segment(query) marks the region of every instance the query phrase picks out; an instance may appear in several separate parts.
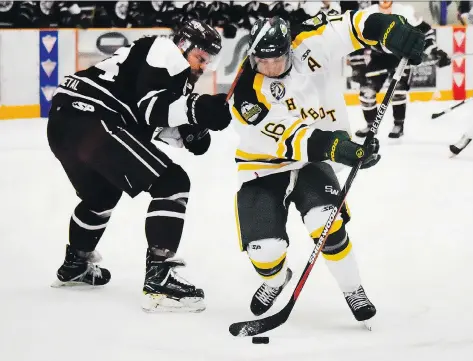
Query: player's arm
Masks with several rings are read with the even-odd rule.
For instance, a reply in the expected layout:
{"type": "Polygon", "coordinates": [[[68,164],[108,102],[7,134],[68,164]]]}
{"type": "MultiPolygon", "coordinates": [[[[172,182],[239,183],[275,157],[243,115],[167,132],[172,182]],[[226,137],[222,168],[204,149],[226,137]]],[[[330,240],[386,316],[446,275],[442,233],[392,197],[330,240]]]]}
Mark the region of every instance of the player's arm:
{"type": "Polygon", "coordinates": [[[143,66],[138,71],[136,86],[137,100],[137,105],[141,116],[148,125],[156,127],[173,127],[183,124],[188,123],[186,111],[185,85],[190,75],[190,68],[188,63],[178,52],[171,42],[156,38],[150,48],[143,66]]]}
{"type": "Polygon", "coordinates": [[[176,46],[170,41],[165,41],[157,37],[151,46],[144,64],[138,75],[137,88],[138,99],[137,104],[140,114],[148,125],[156,127],[174,127],[184,124],[196,125],[213,130],[220,130],[225,128],[230,120],[230,115],[225,102],[225,94],[209,95],[202,95],[194,93],[188,95],[193,87],[188,83],[191,72],[189,65],[176,46]]]}
{"type": "Polygon", "coordinates": [[[451,64],[451,60],[447,53],[441,49],[438,48],[435,37],[435,33],[429,24],[424,21],[420,21],[420,23],[415,27],[425,35],[425,43],[424,54],[434,56],[435,59],[438,60],[438,66],[443,67],[447,66],[451,64]]]}
{"type": "Polygon", "coordinates": [[[408,57],[413,64],[420,64],[424,44],[424,35],[406,22],[404,18],[397,15],[388,15],[377,13],[369,13],[362,10],[357,11],[349,11],[342,15],[330,16],[320,13],[315,17],[297,26],[292,30],[293,42],[293,48],[303,43],[315,53],[326,52],[330,58],[340,58],[356,50],[369,46],[382,45],[399,57],[408,57]]]}
{"type": "MultiPolygon", "coordinates": [[[[366,147],[351,141],[348,133],[344,131],[322,131],[314,127],[309,123],[298,118],[283,119],[276,109],[271,109],[251,125],[247,124],[251,129],[243,134],[247,139],[251,137],[252,153],[241,149],[237,150],[237,159],[240,167],[277,167],[281,161],[294,161],[317,162],[328,160],[350,166],[356,165],[358,161],[363,161],[362,168],[368,168],[375,165],[381,158],[378,154],[379,144],[376,138],[366,147]]],[[[235,118],[238,122],[243,115],[239,113],[235,118]]]]}

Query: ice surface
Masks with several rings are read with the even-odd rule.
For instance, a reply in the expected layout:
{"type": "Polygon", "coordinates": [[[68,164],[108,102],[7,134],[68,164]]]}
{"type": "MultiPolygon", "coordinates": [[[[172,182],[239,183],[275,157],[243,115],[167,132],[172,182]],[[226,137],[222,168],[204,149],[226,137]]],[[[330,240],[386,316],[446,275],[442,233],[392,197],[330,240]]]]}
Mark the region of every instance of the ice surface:
{"type": "MultiPolygon", "coordinates": [[[[45,134],[46,120],[0,121],[0,268],[2,281],[0,288],[0,360],[10,361],[149,360],[195,361],[290,360],[384,360],[473,360],[473,236],[471,230],[473,218],[473,146],[468,146],[456,159],[449,159],[448,145],[457,141],[473,120],[468,105],[435,120],[430,120],[430,113],[448,108],[449,102],[409,104],[404,138],[396,142],[386,138],[392,124],[391,111],[386,116],[380,131],[382,161],[374,168],[360,172],[348,196],[353,218],[347,227],[357,255],[366,292],[378,308],[371,333],[356,323],[322,260],[318,260],[288,322],[270,333],[270,345],[253,345],[250,338],[233,338],[227,328],[233,322],[252,318],[249,309],[250,298],[260,282],[245,254],[239,252],[233,209],[233,196],[237,185],[233,155],[236,140],[232,130],[212,134],[213,144],[207,155],[197,158],[184,151],[172,152],[189,173],[193,183],[180,255],[189,263],[182,275],[205,289],[208,307],[202,314],[145,314],[140,308],[145,252],[144,218],[149,199],[146,193],[133,200],[124,195],[115,211],[98,249],[104,258],[102,264],[111,270],[112,280],[105,288],[81,292],[73,289],[53,289],[49,287],[63,258],[70,215],[78,200],[58,162],[49,150],[45,134]]],[[[296,275],[273,308],[280,309],[285,303],[313,247],[297,214],[293,212],[289,218],[288,231],[292,241],[288,256],[289,263],[296,275]]],[[[363,125],[360,108],[352,107],[353,130],[363,125]]]]}

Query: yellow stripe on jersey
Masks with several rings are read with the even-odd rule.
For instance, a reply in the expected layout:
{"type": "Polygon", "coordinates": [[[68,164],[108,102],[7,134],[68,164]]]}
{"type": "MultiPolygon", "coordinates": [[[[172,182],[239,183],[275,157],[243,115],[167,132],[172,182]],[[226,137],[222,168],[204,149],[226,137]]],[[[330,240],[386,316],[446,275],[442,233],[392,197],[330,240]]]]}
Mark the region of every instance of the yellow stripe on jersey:
{"type": "Polygon", "coordinates": [[[285,144],[286,139],[289,138],[294,130],[302,121],[303,120],[299,119],[293,123],[289,128],[285,130],[282,136],[278,142],[277,156],[280,158],[285,158],[285,153],[287,152],[287,148],[285,144]]]}
{"type": "Polygon", "coordinates": [[[302,159],[302,150],[301,143],[308,129],[308,127],[302,128],[304,129],[299,130],[299,134],[295,137],[293,149],[294,149],[293,159],[298,160],[298,161],[302,159]]]}
{"type": "Polygon", "coordinates": [[[364,47],[358,40],[353,33],[353,32],[350,25],[349,34],[350,32],[350,38],[354,49],[357,50],[364,48],[364,47]]]}
{"type": "Polygon", "coordinates": [[[359,11],[355,14],[354,19],[354,24],[353,24],[357,33],[358,38],[364,42],[368,45],[374,45],[378,44],[378,42],[369,40],[363,37],[362,33],[360,30],[360,23],[363,16],[363,11],[359,11]]]}
{"type": "Polygon", "coordinates": [[[238,163],[238,171],[250,170],[254,170],[273,169],[278,169],[288,165],[292,163],[293,162],[287,162],[276,164],[259,162],[261,163],[255,162],[245,162],[243,163],[238,163]]]}
{"type": "Polygon", "coordinates": [[[235,205],[235,212],[237,231],[238,238],[239,240],[240,250],[243,251],[243,245],[242,240],[240,223],[239,221],[238,208],[237,193],[235,196],[234,207],[235,205]]]}
{"type": "Polygon", "coordinates": [[[315,30],[302,32],[296,36],[294,40],[292,41],[292,45],[293,49],[296,49],[304,40],[313,36],[321,35],[325,30],[326,29],[326,25],[324,25],[319,27],[315,30]]]}
{"type": "Polygon", "coordinates": [[[239,149],[237,149],[236,153],[236,157],[245,160],[257,160],[272,159],[276,159],[276,157],[268,154],[264,154],[248,153],[239,149]]]}
{"type": "Polygon", "coordinates": [[[259,102],[264,104],[269,111],[271,107],[271,104],[269,103],[264,95],[261,90],[263,85],[264,75],[259,73],[255,76],[254,80],[253,87],[256,93],[257,99],[259,102]]]}
{"type": "Polygon", "coordinates": [[[249,125],[248,124],[242,117],[238,111],[235,107],[236,106],[232,106],[231,110],[236,119],[241,123],[245,125],[249,125]]]}

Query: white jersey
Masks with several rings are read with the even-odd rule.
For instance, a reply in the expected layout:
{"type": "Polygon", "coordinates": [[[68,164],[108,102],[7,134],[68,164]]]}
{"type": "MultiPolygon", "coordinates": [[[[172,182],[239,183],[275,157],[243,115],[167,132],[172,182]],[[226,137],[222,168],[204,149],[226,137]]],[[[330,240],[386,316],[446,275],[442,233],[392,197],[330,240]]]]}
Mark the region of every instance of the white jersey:
{"type": "Polygon", "coordinates": [[[367,16],[362,10],[337,16],[328,16],[321,14],[301,24],[299,29],[292,29],[292,68],[288,74],[282,78],[270,78],[253,71],[249,63],[244,70],[236,87],[230,104],[234,128],[240,136],[240,142],[236,154],[240,183],[271,174],[301,168],[308,162],[307,142],[315,129],[332,131],[343,130],[350,132],[348,116],[344,98],[344,81],[340,69],[341,60],[346,54],[370,45],[376,45],[378,41],[371,41],[363,37],[364,22],[367,16]]]}
{"type": "Polygon", "coordinates": [[[410,5],[402,4],[398,2],[393,2],[392,6],[388,11],[384,10],[377,4],[372,5],[364,9],[367,14],[380,13],[400,15],[406,18],[407,22],[411,25],[415,27],[421,24],[423,20],[422,18],[418,18],[416,17],[414,8],[410,5]]]}

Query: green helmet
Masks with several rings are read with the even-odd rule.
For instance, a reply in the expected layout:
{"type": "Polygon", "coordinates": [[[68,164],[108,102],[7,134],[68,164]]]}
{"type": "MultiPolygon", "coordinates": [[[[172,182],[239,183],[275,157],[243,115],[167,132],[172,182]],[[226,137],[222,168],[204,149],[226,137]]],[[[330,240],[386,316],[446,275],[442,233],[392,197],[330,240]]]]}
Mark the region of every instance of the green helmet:
{"type": "Polygon", "coordinates": [[[269,21],[270,27],[264,35],[258,42],[250,55],[250,60],[253,68],[255,69],[256,62],[255,62],[254,57],[263,58],[276,58],[285,55],[287,56],[287,60],[286,70],[290,68],[291,36],[289,27],[286,21],[277,16],[272,17],[272,18],[258,19],[254,24],[251,30],[250,35],[249,48],[251,49],[253,45],[265,24],[269,21]]]}

